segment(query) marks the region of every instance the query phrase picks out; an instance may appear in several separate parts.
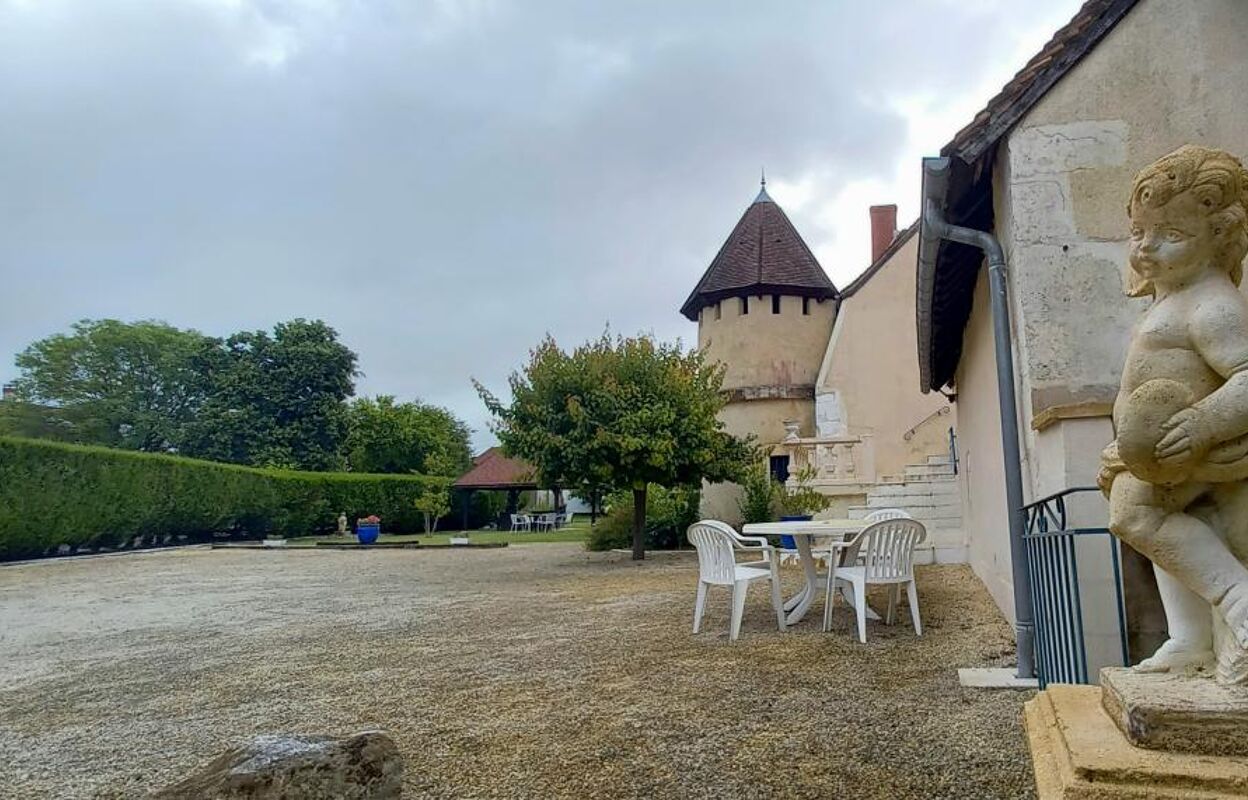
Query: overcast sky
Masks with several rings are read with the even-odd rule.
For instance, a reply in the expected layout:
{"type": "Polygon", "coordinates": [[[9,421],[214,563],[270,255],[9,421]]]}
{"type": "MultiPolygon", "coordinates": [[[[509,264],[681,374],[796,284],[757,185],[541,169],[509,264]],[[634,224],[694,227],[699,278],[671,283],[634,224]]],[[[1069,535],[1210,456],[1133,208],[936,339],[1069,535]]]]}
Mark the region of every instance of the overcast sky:
{"type": "Polygon", "coordinates": [[[630,2],[497,0],[0,0],[0,379],[14,378],[13,354],[81,318],[158,319],[218,336],[299,316],[325,319],[360,356],[360,394],[386,393],[446,405],[475,427],[478,446],[493,441],[470,375],[498,390],[545,331],[571,346],[604,330],[695,340],[697,330],[677,310],[758,188],[759,166],[766,166],[769,186],[838,286],[851,281],[869,261],[868,204],[897,202],[903,226],[916,216],[920,156],[935,153],[1079,6],[1078,0],[914,0],[910,2],[630,2]]]}

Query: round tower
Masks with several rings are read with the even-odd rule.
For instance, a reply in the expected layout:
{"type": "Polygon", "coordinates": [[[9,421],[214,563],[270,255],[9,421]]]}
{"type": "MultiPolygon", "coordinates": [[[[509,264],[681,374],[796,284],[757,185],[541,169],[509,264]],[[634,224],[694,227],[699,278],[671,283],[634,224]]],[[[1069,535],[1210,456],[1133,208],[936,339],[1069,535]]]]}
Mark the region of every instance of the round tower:
{"type": "MultiPolygon", "coordinates": [[[[741,435],[753,434],[761,445],[777,445],[786,437],[785,422],[797,422],[800,436],[815,435],[815,387],[837,310],[839,293],[782,209],[768,196],[764,179],[762,189],[748,207],[683,306],[680,313],[698,324],[698,344],[709,360],[725,365],[724,387],[729,402],[720,415],[730,433],[741,435]]],[[[737,520],[736,487],[706,487],[703,512],[721,519],[737,520]]]]}

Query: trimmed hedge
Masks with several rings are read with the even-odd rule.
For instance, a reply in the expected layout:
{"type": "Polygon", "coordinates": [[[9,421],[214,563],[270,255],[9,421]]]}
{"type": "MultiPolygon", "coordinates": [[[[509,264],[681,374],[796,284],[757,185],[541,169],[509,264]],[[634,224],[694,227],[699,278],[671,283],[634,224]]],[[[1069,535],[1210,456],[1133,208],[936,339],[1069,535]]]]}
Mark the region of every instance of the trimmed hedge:
{"type": "Polygon", "coordinates": [[[240,531],[250,535],[298,536],[335,529],[338,512],[345,512],[350,520],[375,513],[383,519],[383,530],[417,530],[422,522],[413,502],[428,490],[447,490],[449,479],[423,476],[304,472],[255,468],[170,456],[0,436],[0,559],[38,555],[63,545],[113,546],[139,536],[185,535],[200,539],[221,531],[240,531]]]}

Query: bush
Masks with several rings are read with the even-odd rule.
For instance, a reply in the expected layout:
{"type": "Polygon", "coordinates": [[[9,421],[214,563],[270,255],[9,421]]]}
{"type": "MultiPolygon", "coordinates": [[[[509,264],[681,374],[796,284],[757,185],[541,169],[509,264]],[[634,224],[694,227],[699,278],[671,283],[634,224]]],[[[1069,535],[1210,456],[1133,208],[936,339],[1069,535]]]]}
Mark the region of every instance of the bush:
{"type": "Polygon", "coordinates": [[[738,504],[745,524],[754,523],[769,522],[774,520],[779,486],[769,472],[765,463],[761,461],[746,467],[742,484],[743,492],[738,504]]]}
{"type": "Polygon", "coordinates": [[[332,530],[341,511],[351,519],[377,513],[387,530],[416,530],[421,520],[414,504],[426,491],[446,491],[450,479],[420,476],[304,472],[255,468],[162,455],[0,436],[0,559],[38,555],[62,545],[110,546],[130,541],[134,536],[179,535],[202,539],[220,531],[238,531],[251,536],[297,536],[332,530]]]}
{"type": "MultiPolygon", "coordinates": [[[[675,549],[683,546],[686,529],[697,521],[700,502],[700,488],[696,486],[668,489],[651,483],[647,492],[646,549],[675,549]]],[[[586,541],[586,547],[591,550],[630,549],[632,544],[633,504],[631,491],[611,494],[607,501],[609,511],[595,523],[586,541]]]]}

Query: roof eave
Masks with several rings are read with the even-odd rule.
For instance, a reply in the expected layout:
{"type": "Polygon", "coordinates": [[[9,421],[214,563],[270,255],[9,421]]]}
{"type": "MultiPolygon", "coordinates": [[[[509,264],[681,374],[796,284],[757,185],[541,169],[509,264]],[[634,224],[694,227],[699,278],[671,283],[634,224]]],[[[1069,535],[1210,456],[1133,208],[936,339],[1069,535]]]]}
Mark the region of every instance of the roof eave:
{"type": "Polygon", "coordinates": [[[841,294],[834,286],[826,287],[801,287],[776,284],[752,284],[746,286],[736,287],[697,294],[689,298],[679,312],[691,321],[697,322],[699,312],[704,308],[729,298],[768,295],[796,296],[820,300],[840,300],[841,294]]]}

